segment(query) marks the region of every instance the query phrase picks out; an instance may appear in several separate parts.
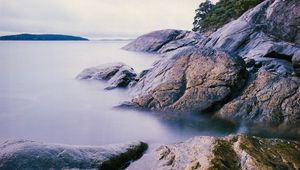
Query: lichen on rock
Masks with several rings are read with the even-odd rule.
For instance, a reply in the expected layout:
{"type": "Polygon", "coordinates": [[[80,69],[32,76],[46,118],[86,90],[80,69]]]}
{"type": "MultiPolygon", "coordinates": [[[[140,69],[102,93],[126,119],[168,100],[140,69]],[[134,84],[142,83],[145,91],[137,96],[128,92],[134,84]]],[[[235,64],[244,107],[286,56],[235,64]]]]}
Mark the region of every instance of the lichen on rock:
{"type": "Polygon", "coordinates": [[[164,155],[164,157],[159,157],[160,164],[156,165],[155,169],[161,169],[165,170],[172,169],[184,169],[188,170],[195,169],[203,170],[222,169],[234,170],[235,169],[255,169],[259,170],[270,169],[287,169],[296,170],[300,168],[300,143],[296,141],[290,141],[278,139],[265,139],[257,137],[253,137],[242,135],[235,135],[237,136],[215,137],[202,136],[193,138],[184,142],[160,146],[155,152],[158,155],[164,155]],[[165,151],[167,147],[168,152],[165,151]]]}

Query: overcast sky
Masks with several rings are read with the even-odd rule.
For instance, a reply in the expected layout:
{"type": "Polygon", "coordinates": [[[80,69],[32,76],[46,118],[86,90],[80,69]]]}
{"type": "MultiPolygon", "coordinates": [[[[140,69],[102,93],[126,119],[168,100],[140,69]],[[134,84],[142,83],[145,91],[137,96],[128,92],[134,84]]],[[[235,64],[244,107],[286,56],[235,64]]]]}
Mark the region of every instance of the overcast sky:
{"type": "Polygon", "coordinates": [[[23,33],[52,33],[69,34],[90,37],[121,37],[119,36],[133,37],[153,30],[169,28],[184,29],[191,29],[194,15],[194,11],[203,0],[0,0],[0,34],[23,33]]]}

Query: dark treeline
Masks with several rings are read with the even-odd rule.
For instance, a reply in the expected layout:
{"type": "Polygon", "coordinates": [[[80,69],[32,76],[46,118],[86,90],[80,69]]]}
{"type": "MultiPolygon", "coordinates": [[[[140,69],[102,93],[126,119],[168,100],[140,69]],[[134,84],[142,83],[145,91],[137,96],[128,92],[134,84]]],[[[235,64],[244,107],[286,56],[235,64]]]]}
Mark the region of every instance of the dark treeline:
{"type": "Polygon", "coordinates": [[[252,8],[263,1],[265,0],[221,0],[215,4],[213,4],[210,0],[206,0],[206,1],[200,4],[198,9],[196,9],[196,17],[195,15],[193,26],[194,24],[193,31],[199,32],[214,31],[222,26],[227,23],[235,19],[236,19],[249,9],[252,8]]]}

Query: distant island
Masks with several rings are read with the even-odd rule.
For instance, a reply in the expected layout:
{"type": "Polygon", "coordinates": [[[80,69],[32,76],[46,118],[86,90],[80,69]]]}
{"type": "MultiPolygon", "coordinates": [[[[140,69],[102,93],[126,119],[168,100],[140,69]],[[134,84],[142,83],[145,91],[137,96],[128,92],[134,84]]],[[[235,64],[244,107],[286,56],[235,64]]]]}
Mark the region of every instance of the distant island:
{"type": "Polygon", "coordinates": [[[12,35],[0,36],[0,41],[8,40],[17,41],[24,41],[28,40],[33,41],[88,41],[88,39],[86,38],[75,36],[68,35],[52,34],[18,34],[16,35],[12,35]]]}

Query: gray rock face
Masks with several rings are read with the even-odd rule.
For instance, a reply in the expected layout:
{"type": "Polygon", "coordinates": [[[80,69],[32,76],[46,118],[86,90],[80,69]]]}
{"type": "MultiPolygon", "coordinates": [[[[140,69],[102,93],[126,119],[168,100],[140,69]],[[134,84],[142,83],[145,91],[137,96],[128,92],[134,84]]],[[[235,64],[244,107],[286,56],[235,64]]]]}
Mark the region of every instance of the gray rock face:
{"type": "Polygon", "coordinates": [[[163,145],[157,146],[149,152],[143,156],[140,160],[129,166],[129,170],[149,169],[164,170],[212,170],[218,169],[237,170],[254,170],[277,169],[287,169],[296,170],[300,168],[300,162],[299,158],[300,154],[300,145],[299,141],[291,141],[276,139],[266,139],[241,135],[230,136],[222,137],[199,136],[180,143],[163,145]]]}
{"type": "Polygon", "coordinates": [[[300,101],[299,97],[299,91],[300,79],[292,75],[293,70],[297,74],[299,67],[297,57],[300,52],[300,28],[300,1],[296,0],[287,1],[283,0],[267,0],[244,14],[238,19],[229,23],[212,34],[202,45],[209,47],[220,48],[227,51],[232,52],[242,57],[247,61],[254,59],[250,65],[255,68],[250,69],[250,78],[246,86],[239,96],[225,105],[218,114],[220,117],[232,120],[278,126],[285,125],[298,127],[300,115],[299,105],[300,101]],[[293,62],[294,70],[292,66],[291,60],[293,62]]]}
{"type": "Polygon", "coordinates": [[[296,0],[292,0],[288,1],[284,0],[267,0],[244,14],[238,19],[227,24],[219,29],[208,38],[207,41],[200,43],[208,47],[221,48],[227,51],[235,53],[245,58],[263,57],[271,53],[285,55],[287,60],[297,51],[299,51],[300,39],[300,11],[300,1],[296,0]]]}
{"type": "Polygon", "coordinates": [[[172,29],[168,29],[166,30],[161,30],[152,32],[139,37],[130,43],[126,45],[123,49],[133,51],[147,52],[156,53],[163,53],[181,48],[181,47],[192,46],[198,43],[204,39],[205,37],[201,34],[189,31],[177,30],[172,29]]]}
{"type": "Polygon", "coordinates": [[[249,70],[250,74],[247,82],[243,90],[240,91],[239,95],[232,100],[226,103],[216,114],[217,117],[229,120],[233,120],[239,123],[243,122],[249,124],[263,125],[265,127],[276,127],[291,134],[300,136],[300,130],[299,126],[300,122],[300,96],[299,98],[300,93],[299,89],[300,83],[300,78],[293,75],[293,68],[290,62],[281,59],[257,58],[255,64],[249,70]]]}
{"type": "Polygon", "coordinates": [[[135,79],[137,75],[133,69],[123,63],[111,63],[103,65],[102,65],[85,69],[77,76],[77,79],[94,80],[109,80],[109,86],[105,89],[113,89],[117,87],[127,87],[131,81],[135,80],[135,79]]]}
{"type": "Polygon", "coordinates": [[[129,163],[131,161],[139,158],[147,148],[147,144],[140,142],[135,142],[127,144],[117,145],[110,145],[98,147],[94,146],[77,146],[53,144],[46,144],[37,142],[29,141],[14,141],[12,142],[5,142],[0,145],[0,169],[10,170],[27,169],[37,169],[35,170],[44,169],[69,169],[73,168],[82,169],[117,169],[126,167],[129,163]]]}
{"type": "Polygon", "coordinates": [[[155,63],[151,69],[145,74],[131,90],[133,95],[132,103],[137,107],[160,111],[189,112],[197,112],[204,111],[213,107],[218,106],[219,103],[225,100],[237,90],[241,88],[245,82],[246,76],[245,64],[241,58],[233,56],[221,51],[209,49],[199,49],[192,47],[187,47],[176,51],[175,53],[169,53],[168,56],[155,63]]]}

